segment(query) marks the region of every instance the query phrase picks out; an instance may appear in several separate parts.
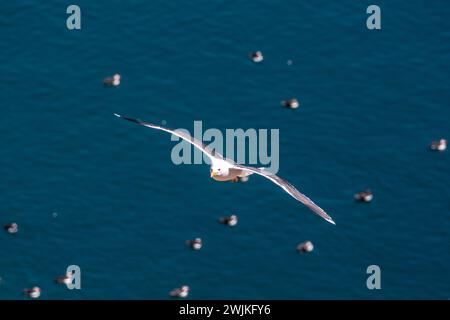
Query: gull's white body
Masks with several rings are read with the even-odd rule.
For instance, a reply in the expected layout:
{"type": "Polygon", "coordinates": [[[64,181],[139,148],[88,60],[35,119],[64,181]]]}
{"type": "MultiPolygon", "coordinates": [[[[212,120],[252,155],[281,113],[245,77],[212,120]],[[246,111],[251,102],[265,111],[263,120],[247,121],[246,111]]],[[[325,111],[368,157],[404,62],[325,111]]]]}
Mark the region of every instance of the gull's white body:
{"type": "Polygon", "coordinates": [[[207,155],[211,162],[211,177],[217,181],[228,181],[233,180],[237,177],[242,177],[254,174],[260,175],[268,179],[282,188],[295,199],[301,202],[317,214],[329,222],[335,224],[331,217],[311,200],[296,189],[293,185],[274,174],[260,168],[249,167],[237,164],[228,159],[224,159],[222,155],[211,150],[200,141],[181,131],[176,131],[163,127],[115,114],[118,117],[148,127],[170,133],[190,143],[207,155]]]}
{"type": "Polygon", "coordinates": [[[227,173],[223,174],[211,174],[211,176],[214,180],[219,181],[231,181],[239,177],[250,175],[251,173],[245,171],[241,169],[236,168],[228,161],[217,158],[212,158],[211,161],[211,173],[215,172],[218,173],[219,169],[221,171],[227,171],[227,173]]]}

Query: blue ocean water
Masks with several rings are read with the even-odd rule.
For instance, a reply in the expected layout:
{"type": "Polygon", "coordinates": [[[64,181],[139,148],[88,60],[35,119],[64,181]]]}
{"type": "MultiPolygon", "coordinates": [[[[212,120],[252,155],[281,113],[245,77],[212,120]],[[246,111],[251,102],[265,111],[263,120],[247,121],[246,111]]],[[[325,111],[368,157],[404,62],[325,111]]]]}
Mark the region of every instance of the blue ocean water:
{"type": "Polygon", "coordinates": [[[0,223],[17,222],[21,231],[15,235],[0,232],[0,299],[22,299],[21,289],[35,285],[42,287],[42,299],[166,299],[171,288],[188,283],[192,299],[448,299],[450,295],[450,241],[449,152],[433,153],[426,150],[429,141],[450,136],[449,115],[450,4],[446,1],[376,1],[382,11],[382,31],[368,31],[366,25],[368,1],[179,1],[76,1],[82,12],[82,30],[70,32],[66,27],[68,1],[3,1],[0,5],[0,90],[2,155],[0,159],[0,223]],[[338,225],[328,224],[262,177],[252,177],[247,184],[217,183],[210,179],[207,165],[173,165],[170,155],[174,142],[165,134],[116,119],[113,111],[156,123],[167,122],[168,127],[193,129],[193,120],[202,120],[204,128],[280,128],[280,174],[328,211],[338,225]],[[73,263],[82,268],[81,290],[68,290],[52,281],[73,263]],[[381,290],[366,289],[366,268],[373,263],[381,268],[381,290]],[[353,202],[353,192],[369,187],[374,191],[374,201],[368,205],[353,202]],[[119,88],[103,88],[101,80],[118,71],[123,77],[119,88]],[[316,248],[310,255],[299,255],[295,249],[298,242],[311,239],[316,248]],[[217,223],[220,216],[236,213],[240,220],[234,229],[217,223]],[[201,236],[205,247],[197,253],[186,248],[184,240],[201,236]],[[296,111],[280,108],[280,100],[296,96],[302,105],[296,111]],[[248,60],[248,52],[261,49],[266,59],[259,65],[248,60]]]}

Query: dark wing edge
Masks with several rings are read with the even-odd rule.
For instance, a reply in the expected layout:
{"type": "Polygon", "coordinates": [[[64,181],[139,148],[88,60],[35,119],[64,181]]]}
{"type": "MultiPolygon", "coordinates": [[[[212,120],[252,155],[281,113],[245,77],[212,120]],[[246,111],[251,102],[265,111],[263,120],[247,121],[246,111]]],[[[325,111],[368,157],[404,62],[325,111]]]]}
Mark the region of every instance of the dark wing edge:
{"type": "Polygon", "coordinates": [[[236,168],[258,174],[270,180],[282,188],[290,195],[294,198],[302,203],[318,215],[330,223],[336,224],[330,216],[321,208],[317,205],[309,198],[305,195],[301,193],[291,184],[287,181],[274,174],[267,171],[263,169],[251,167],[240,165],[235,165],[236,168]]]}
{"type": "Polygon", "coordinates": [[[124,116],[114,113],[115,116],[131,122],[151,128],[164,131],[176,136],[188,142],[207,155],[210,159],[215,158],[223,158],[223,156],[219,153],[214,150],[212,150],[201,141],[198,140],[186,133],[179,130],[175,130],[167,128],[157,125],[146,122],[136,119],[124,116]]]}

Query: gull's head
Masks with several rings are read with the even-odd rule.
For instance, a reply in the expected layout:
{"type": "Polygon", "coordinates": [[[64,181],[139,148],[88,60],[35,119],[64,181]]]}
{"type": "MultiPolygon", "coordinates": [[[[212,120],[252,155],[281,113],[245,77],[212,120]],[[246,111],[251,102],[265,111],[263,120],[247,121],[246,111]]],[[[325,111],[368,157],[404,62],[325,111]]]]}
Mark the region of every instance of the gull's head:
{"type": "Polygon", "coordinates": [[[185,285],[183,285],[180,289],[182,290],[180,291],[187,292],[190,290],[189,286],[185,285]]]}
{"type": "Polygon", "coordinates": [[[229,170],[227,166],[213,165],[211,167],[211,178],[222,176],[226,176],[229,174],[229,170]]]}

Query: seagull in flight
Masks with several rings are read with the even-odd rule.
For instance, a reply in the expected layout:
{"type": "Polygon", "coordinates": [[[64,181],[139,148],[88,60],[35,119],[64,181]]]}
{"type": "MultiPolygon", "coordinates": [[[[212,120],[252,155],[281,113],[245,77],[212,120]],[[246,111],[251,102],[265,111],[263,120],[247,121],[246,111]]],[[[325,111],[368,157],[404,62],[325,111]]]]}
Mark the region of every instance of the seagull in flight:
{"type": "Polygon", "coordinates": [[[214,150],[212,150],[202,142],[194,138],[185,132],[172,130],[167,128],[124,116],[114,113],[115,116],[138,124],[150,128],[164,131],[185,140],[204,153],[211,161],[210,173],[212,178],[217,181],[229,181],[234,180],[239,177],[244,177],[252,174],[256,174],[265,177],[280,187],[298,201],[302,203],[318,215],[330,223],[335,224],[332,218],[321,208],[306,196],[298,191],[292,184],[263,168],[258,168],[241,165],[234,162],[232,160],[226,159],[220,154],[214,150]]]}

